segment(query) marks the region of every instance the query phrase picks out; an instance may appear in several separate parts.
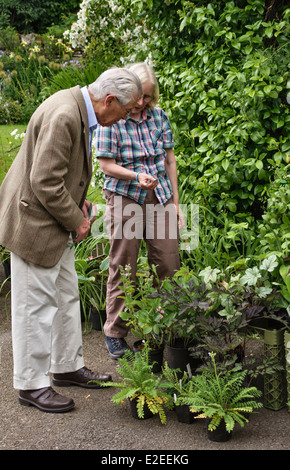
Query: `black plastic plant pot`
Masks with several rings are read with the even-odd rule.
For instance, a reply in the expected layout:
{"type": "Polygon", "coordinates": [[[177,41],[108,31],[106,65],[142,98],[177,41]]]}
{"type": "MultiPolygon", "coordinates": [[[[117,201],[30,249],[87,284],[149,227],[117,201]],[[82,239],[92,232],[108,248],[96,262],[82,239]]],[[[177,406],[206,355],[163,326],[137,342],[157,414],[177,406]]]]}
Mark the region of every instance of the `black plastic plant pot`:
{"type": "Polygon", "coordinates": [[[137,410],[137,398],[136,398],[132,400],[129,399],[130,406],[132,415],[135,419],[148,419],[153,417],[154,416],[152,412],[149,409],[146,403],[144,405],[144,417],[142,418],[139,417],[137,410]]]}
{"type": "Polygon", "coordinates": [[[207,431],[207,433],[209,440],[216,442],[225,442],[231,439],[232,435],[232,432],[227,432],[226,427],[224,420],[222,420],[220,424],[217,428],[213,430],[209,430],[208,428],[209,422],[210,424],[210,419],[206,419],[207,431]]]}
{"type": "Polygon", "coordinates": [[[178,376],[182,376],[184,371],[187,371],[188,365],[190,366],[192,372],[194,372],[200,363],[199,359],[194,358],[191,354],[190,348],[194,347],[195,343],[190,341],[189,346],[185,347],[181,344],[169,345],[167,343],[167,358],[168,366],[173,369],[180,369],[182,373],[178,373],[178,376]]]}
{"type": "Polygon", "coordinates": [[[176,415],[179,422],[187,424],[191,424],[194,423],[195,419],[196,413],[191,412],[189,406],[185,404],[183,405],[176,405],[175,408],[176,415]]]}
{"type": "Polygon", "coordinates": [[[106,310],[100,310],[100,311],[94,308],[92,308],[91,311],[90,316],[92,323],[92,328],[95,330],[99,331],[103,331],[103,326],[106,320],[106,310]]]}
{"type": "MultiPolygon", "coordinates": [[[[161,371],[163,363],[163,359],[164,347],[161,347],[157,349],[150,349],[149,352],[149,359],[151,365],[152,363],[152,371],[153,373],[157,373],[161,371]]],[[[139,340],[133,343],[133,351],[136,353],[141,351],[144,345],[143,340],[139,340]]]]}

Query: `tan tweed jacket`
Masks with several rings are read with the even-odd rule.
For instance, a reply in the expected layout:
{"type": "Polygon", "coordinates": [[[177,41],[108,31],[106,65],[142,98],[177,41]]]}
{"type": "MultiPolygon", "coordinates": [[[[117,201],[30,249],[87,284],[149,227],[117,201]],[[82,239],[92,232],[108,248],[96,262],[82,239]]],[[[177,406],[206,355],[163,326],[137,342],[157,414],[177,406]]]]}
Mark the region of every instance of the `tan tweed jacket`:
{"type": "Polygon", "coordinates": [[[92,170],[89,155],[89,132],[87,112],[85,102],[79,86],[58,92],[42,103],[33,115],[28,125],[23,143],[0,188],[0,243],[8,249],[27,261],[48,268],[54,266],[59,260],[66,246],[70,232],[75,230],[81,223],[83,216],[81,209],[84,201],[92,174],[92,170]]]}

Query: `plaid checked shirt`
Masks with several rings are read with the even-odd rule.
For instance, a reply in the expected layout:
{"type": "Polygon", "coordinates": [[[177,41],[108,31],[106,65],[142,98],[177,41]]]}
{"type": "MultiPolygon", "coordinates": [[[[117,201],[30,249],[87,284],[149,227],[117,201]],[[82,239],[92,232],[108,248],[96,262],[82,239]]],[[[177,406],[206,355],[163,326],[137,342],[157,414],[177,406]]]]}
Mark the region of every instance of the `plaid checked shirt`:
{"type": "MultiPolygon", "coordinates": [[[[144,110],[140,121],[136,121],[129,117],[125,120],[122,119],[110,127],[97,126],[95,138],[96,146],[96,157],[106,157],[115,159],[116,163],[132,171],[146,173],[158,178],[159,182],[155,192],[160,204],[164,204],[172,195],[172,190],[169,178],[165,171],[166,149],[174,147],[173,138],[173,134],[169,120],[164,111],[159,108],[155,108],[152,110],[144,110]]],[[[120,195],[129,197],[142,205],[144,201],[148,190],[143,190],[136,181],[128,180],[123,180],[110,176],[106,176],[104,188],[120,195]]]]}

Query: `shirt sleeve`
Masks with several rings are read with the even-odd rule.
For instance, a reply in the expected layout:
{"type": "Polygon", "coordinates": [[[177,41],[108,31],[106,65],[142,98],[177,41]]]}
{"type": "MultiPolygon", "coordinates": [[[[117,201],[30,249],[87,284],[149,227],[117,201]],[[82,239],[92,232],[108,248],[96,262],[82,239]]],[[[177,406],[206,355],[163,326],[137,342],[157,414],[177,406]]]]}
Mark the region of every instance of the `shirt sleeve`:
{"type": "Polygon", "coordinates": [[[118,151],[118,138],[117,131],[114,125],[109,127],[105,127],[98,125],[95,131],[95,157],[104,157],[116,159],[118,151]]]}
{"type": "Polygon", "coordinates": [[[163,147],[166,148],[173,148],[174,146],[174,138],[172,128],[169,119],[167,115],[163,110],[159,108],[158,110],[160,113],[161,120],[162,122],[163,142],[163,147]]]}

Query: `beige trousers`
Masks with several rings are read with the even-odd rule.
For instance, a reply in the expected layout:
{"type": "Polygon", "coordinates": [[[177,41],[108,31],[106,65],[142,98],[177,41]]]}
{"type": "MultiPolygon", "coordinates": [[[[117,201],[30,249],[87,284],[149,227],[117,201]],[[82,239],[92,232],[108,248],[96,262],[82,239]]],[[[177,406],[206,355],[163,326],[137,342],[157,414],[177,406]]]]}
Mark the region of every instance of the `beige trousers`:
{"type": "Polygon", "coordinates": [[[83,366],[82,339],[78,282],[74,264],[74,250],[68,245],[61,259],[57,265],[50,269],[43,268],[26,262],[15,254],[11,253],[11,292],[12,338],[14,369],[14,388],[19,389],[35,389],[50,386],[50,373],[63,373],[77,370],[83,366]]]}
{"type": "Polygon", "coordinates": [[[146,243],[149,264],[157,266],[157,273],[160,280],[171,276],[180,268],[179,247],[179,234],[177,224],[176,210],[172,200],[168,201],[165,206],[161,206],[153,191],[148,191],[145,202],[141,205],[128,198],[119,196],[105,189],[106,207],[105,220],[110,239],[109,268],[109,275],[107,285],[107,317],[104,327],[105,336],[124,338],[128,333],[128,329],[125,323],[119,316],[119,312],[123,310],[124,301],[118,297],[125,294],[119,287],[121,280],[119,266],[131,265],[132,280],[136,275],[137,263],[141,240],[144,239],[146,243]]]}

